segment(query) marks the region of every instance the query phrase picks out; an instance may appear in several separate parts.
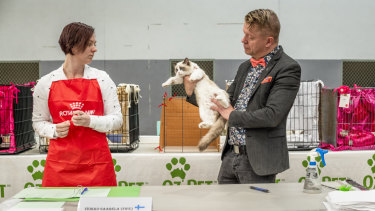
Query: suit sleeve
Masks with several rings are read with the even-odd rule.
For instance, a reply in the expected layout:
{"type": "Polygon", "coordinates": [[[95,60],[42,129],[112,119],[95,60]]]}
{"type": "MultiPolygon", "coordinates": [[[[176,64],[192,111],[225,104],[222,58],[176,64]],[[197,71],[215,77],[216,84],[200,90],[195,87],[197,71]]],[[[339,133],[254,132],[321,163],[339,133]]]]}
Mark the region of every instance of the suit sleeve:
{"type": "Polygon", "coordinates": [[[191,96],[187,96],[186,101],[195,106],[198,106],[196,99],[196,96],[194,92],[193,93],[191,96]]]}
{"type": "Polygon", "coordinates": [[[275,78],[274,84],[269,93],[266,104],[263,108],[251,111],[232,111],[229,117],[228,126],[231,127],[256,128],[275,127],[280,124],[283,119],[287,116],[294,102],[296,96],[299,89],[300,81],[301,69],[297,62],[292,62],[284,68],[279,71],[275,78]]]}

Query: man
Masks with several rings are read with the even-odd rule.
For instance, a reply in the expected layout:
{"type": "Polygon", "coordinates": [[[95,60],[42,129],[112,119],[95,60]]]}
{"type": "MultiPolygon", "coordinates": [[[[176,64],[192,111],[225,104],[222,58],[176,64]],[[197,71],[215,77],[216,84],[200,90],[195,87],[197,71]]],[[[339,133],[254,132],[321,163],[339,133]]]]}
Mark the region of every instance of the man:
{"type": "MultiPolygon", "coordinates": [[[[282,47],[278,45],[280,24],[277,16],[271,9],[258,9],[247,13],[243,27],[244,36],[242,40],[245,53],[251,56],[250,60],[243,62],[240,66],[233,82],[227,91],[230,97],[232,106],[224,108],[213,99],[212,101],[217,105],[211,108],[217,111],[228,121],[228,133],[221,157],[222,163],[218,178],[219,184],[251,183],[275,183],[276,174],[289,168],[289,161],[286,137],[286,123],[288,114],[299,89],[301,69],[297,62],[284,53],[282,47]]],[[[186,76],[184,82],[189,102],[194,103],[195,99],[193,91],[196,83],[190,82],[186,76]]]]}

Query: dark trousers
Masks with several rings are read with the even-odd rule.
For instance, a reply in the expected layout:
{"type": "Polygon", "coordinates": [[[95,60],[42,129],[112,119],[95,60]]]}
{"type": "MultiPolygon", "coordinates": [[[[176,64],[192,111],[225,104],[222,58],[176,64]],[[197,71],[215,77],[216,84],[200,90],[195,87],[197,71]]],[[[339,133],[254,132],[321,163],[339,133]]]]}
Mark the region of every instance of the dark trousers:
{"type": "Polygon", "coordinates": [[[223,158],[221,166],[218,177],[218,184],[237,184],[260,183],[275,183],[276,174],[268,175],[261,176],[256,174],[253,170],[248,159],[246,151],[238,154],[231,150],[228,150],[225,154],[223,158]]]}

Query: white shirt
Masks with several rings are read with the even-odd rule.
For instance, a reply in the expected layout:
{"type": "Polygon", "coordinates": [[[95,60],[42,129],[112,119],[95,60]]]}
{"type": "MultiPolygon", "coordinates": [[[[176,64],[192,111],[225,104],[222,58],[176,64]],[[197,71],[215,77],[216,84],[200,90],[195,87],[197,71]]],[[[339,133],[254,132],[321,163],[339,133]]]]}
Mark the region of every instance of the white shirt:
{"type": "MultiPolygon", "coordinates": [[[[84,74],[83,78],[88,79],[97,79],[103,97],[104,111],[103,116],[90,115],[90,123],[89,127],[99,132],[108,132],[112,130],[115,130],[121,127],[123,123],[121,109],[118,99],[116,86],[107,73],[92,67],[85,65],[84,74]]],[[[66,76],[63,71],[62,65],[59,69],[55,70],[41,78],[35,87],[33,98],[33,114],[32,118],[34,130],[42,137],[55,138],[57,137],[56,128],[56,124],[52,124],[52,119],[48,105],[49,93],[52,81],[67,80],[66,76]]]]}

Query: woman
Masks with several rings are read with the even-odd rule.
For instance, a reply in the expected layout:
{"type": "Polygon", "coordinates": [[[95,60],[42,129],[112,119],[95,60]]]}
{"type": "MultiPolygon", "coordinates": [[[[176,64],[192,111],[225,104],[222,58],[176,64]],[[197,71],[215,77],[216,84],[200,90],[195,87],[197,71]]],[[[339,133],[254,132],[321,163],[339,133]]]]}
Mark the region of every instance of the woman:
{"type": "Polygon", "coordinates": [[[116,178],[112,159],[106,139],[105,132],[111,131],[121,127],[122,121],[121,109],[119,105],[115,84],[105,72],[88,66],[97,50],[95,37],[94,28],[82,23],[72,23],[64,27],[59,40],[60,47],[65,54],[65,61],[61,67],[40,79],[34,90],[33,127],[40,136],[51,138],[42,183],[42,187],[85,186],[116,186],[116,178]]]}

